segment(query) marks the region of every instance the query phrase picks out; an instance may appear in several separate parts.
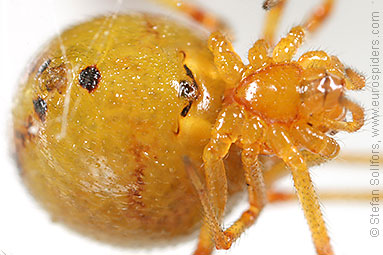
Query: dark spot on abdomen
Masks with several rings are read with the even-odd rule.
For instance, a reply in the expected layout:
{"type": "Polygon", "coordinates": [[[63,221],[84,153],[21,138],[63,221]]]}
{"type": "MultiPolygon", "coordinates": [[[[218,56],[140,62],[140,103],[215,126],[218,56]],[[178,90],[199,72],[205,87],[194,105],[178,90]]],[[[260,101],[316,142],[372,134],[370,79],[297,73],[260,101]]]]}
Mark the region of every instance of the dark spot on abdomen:
{"type": "Polygon", "coordinates": [[[99,82],[101,78],[101,74],[97,67],[95,66],[88,66],[88,67],[82,70],[79,76],[79,80],[80,86],[88,90],[89,93],[93,92],[98,86],[99,82]]]}
{"type": "Polygon", "coordinates": [[[34,109],[36,113],[40,119],[41,121],[45,121],[45,118],[47,110],[47,103],[40,97],[39,97],[35,100],[33,100],[34,109]]]}
{"type": "Polygon", "coordinates": [[[186,116],[188,113],[192,105],[192,101],[188,101],[190,102],[185,106],[181,112],[181,116],[183,117],[187,117],[186,116]]]}
{"type": "Polygon", "coordinates": [[[49,66],[51,62],[51,59],[47,59],[39,68],[37,74],[36,72],[36,77],[40,76],[49,66]]]}

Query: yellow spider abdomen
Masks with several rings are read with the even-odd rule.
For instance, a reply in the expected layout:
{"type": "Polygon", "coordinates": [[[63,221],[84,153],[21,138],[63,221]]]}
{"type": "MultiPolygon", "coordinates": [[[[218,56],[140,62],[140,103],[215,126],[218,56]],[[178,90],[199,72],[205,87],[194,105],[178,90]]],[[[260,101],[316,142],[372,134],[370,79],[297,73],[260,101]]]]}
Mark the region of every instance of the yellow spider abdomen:
{"type": "MultiPolygon", "coordinates": [[[[33,194],[57,221],[62,221],[82,232],[115,242],[124,243],[142,238],[164,238],[189,232],[201,218],[200,202],[186,173],[183,159],[186,155],[197,165],[202,164],[202,151],[210,136],[210,130],[220,108],[225,83],[218,78],[212,55],[206,45],[207,36],[201,32],[191,30],[163,17],[143,14],[98,18],[71,28],[50,43],[37,58],[16,97],[13,115],[17,156],[23,179],[33,194]]],[[[233,182],[230,186],[231,191],[240,190],[242,175],[229,170],[228,175],[233,182]]],[[[229,168],[239,172],[237,157],[233,161],[227,160],[229,168]]]]}

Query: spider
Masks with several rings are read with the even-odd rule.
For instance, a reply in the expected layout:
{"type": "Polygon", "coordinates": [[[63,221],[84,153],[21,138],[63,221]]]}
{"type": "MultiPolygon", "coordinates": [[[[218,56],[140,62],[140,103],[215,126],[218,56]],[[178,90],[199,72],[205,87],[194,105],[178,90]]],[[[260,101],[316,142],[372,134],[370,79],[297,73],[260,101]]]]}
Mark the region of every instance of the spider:
{"type": "MultiPolygon", "coordinates": [[[[314,31],[330,13],[333,1],[324,1],[308,21],[292,30],[283,40],[274,47],[274,31],[285,1],[267,1],[264,6],[270,10],[263,38],[256,42],[249,52],[249,65],[245,66],[232,48],[231,44],[220,32],[212,33],[207,44],[189,34],[190,30],[175,30],[179,38],[161,39],[175,24],[154,16],[121,16],[115,19],[120,24],[127,24],[145,35],[138,44],[131,44],[129,35],[136,40],[132,31],[121,37],[127,26],[112,26],[114,19],[102,18],[84,25],[102,24],[109,29],[105,36],[94,37],[88,30],[96,31],[99,25],[87,30],[80,26],[64,34],[61,44],[56,41],[46,54],[39,57],[33,67],[15,113],[16,139],[20,161],[24,166],[24,178],[41,200],[46,201],[54,216],[80,228],[126,240],[129,233],[135,236],[157,234],[167,237],[186,232],[197,221],[199,201],[194,200],[195,195],[189,188],[191,179],[204,206],[205,220],[195,254],[212,254],[214,245],[219,249],[228,249],[244,230],[254,222],[268,200],[282,200],[286,194],[277,194],[265,187],[265,183],[273,183],[286,168],[274,166],[264,177],[257,163],[258,155],[268,160],[268,156],[277,155],[292,168],[299,194],[303,193],[304,208],[316,218],[311,223],[320,225],[314,239],[319,254],[331,254],[317,201],[306,167],[335,157],[338,150],[336,142],[326,134],[341,130],[356,131],[363,123],[363,110],[344,96],[346,90],[361,89],[364,85],[363,77],[342,65],[337,58],[320,51],[306,53],[297,61],[292,60],[306,33],[314,31]],[[224,231],[220,226],[226,202],[227,185],[223,160],[232,144],[243,149],[242,155],[251,206],[233,226],[224,231]],[[194,165],[199,163],[203,154],[205,180],[194,165]],[[344,121],[349,111],[354,116],[351,122],[344,121]],[[145,106],[134,110],[128,109],[132,104],[145,106]],[[211,121],[215,123],[209,144],[211,121]],[[161,43],[162,47],[153,48],[153,42],[161,43]],[[146,73],[139,68],[140,64],[145,64],[146,73]],[[173,120],[179,120],[179,125],[171,126],[173,120]],[[205,99],[209,107],[200,107],[205,99]],[[176,45],[176,52],[172,47],[166,48],[169,44],[176,45]],[[167,54],[155,55],[164,49],[167,54]],[[187,171],[190,178],[183,178],[187,171]],[[61,53],[66,46],[66,54],[61,53]]],[[[223,22],[191,5],[169,0],[164,0],[167,5],[182,11],[210,30],[226,30],[223,22]]]]}
{"type": "Polygon", "coordinates": [[[255,222],[267,202],[267,191],[261,168],[258,159],[258,155],[277,155],[289,168],[293,177],[295,188],[311,231],[317,254],[322,255],[333,254],[325,224],[307,166],[307,161],[317,157],[332,159],[338,155],[339,144],[327,134],[333,131],[355,132],[364,125],[364,110],[345,96],[346,90],[359,90],[365,87],[364,78],[350,68],[345,68],[336,56],[331,56],[323,51],[311,51],[304,53],[296,62],[293,58],[308,32],[314,31],[323,21],[331,11],[334,1],[325,0],[304,24],[292,28],[288,34],[272,47],[275,24],[285,1],[265,1],[264,9],[275,8],[269,14],[270,19],[266,28],[264,38],[255,42],[248,54],[249,65],[245,65],[235,52],[229,40],[220,32],[213,33],[209,39],[208,46],[214,57],[214,61],[221,75],[227,83],[223,109],[219,113],[211,134],[211,138],[203,153],[205,184],[191,166],[187,169],[203,205],[205,216],[205,224],[202,229],[206,231],[201,233],[199,246],[195,254],[209,254],[210,246],[208,233],[212,234],[217,249],[229,249],[245,230],[255,222]],[[244,168],[249,200],[249,208],[227,229],[222,228],[220,222],[224,212],[227,198],[227,184],[223,160],[233,143],[243,150],[241,156],[244,168]],[[311,158],[305,158],[301,150],[306,150],[312,153],[311,158]],[[352,121],[346,121],[345,117],[348,112],[352,114],[352,121]]]}

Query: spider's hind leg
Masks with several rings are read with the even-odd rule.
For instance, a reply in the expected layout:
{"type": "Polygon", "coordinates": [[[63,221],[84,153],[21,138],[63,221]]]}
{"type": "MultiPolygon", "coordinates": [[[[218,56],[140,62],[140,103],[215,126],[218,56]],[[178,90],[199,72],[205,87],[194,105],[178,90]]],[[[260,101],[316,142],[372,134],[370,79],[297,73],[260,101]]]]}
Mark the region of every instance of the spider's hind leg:
{"type": "MultiPolygon", "coordinates": [[[[230,227],[225,230],[221,227],[220,222],[221,215],[216,213],[217,209],[213,200],[209,194],[211,191],[210,185],[205,186],[191,165],[186,162],[186,169],[192,181],[201,200],[205,214],[205,221],[200,236],[199,243],[194,255],[210,254],[212,248],[211,244],[210,234],[212,235],[217,249],[229,249],[234,242],[239,238],[244,231],[256,221],[267,201],[267,197],[265,184],[263,180],[263,174],[258,162],[258,150],[252,146],[249,148],[244,148],[242,155],[242,161],[243,161],[249,198],[249,207],[230,227]]],[[[207,180],[207,183],[216,181],[218,180],[207,180]]],[[[207,172],[211,169],[205,167],[207,172]]]]}
{"type": "Polygon", "coordinates": [[[293,176],[294,184],[300,202],[304,211],[305,216],[311,231],[313,241],[318,255],[334,255],[330,244],[330,240],[328,235],[326,225],[323,218],[317,194],[316,193],[303,155],[292,142],[292,138],[290,138],[286,130],[276,125],[273,125],[267,134],[268,140],[269,138],[268,144],[275,154],[283,160],[289,167],[293,176]]]}
{"type": "MultiPolygon", "coordinates": [[[[266,190],[262,170],[258,162],[258,157],[260,146],[257,142],[261,140],[262,134],[261,125],[257,118],[248,119],[245,115],[242,108],[237,105],[227,105],[221,112],[212,131],[212,137],[206,146],[203,155],[205,180],[199,177],[198,172],[186,159],[185,164],[185,168],[200,198],[204,211],[204,217],[205,223],[209,228],[210,233],[214,240],[217,249],[229,249],[245,230],[255,222],[267,201],[266,196],[266,190]],[[228,229],[223,229],[221,225],[221,220],[225,209],[227,194],[227,183],[223,159],[227,154],[232,144],[238,142],[242,149],[242,160],[245,172],[246,181],[249,197],[249,207],[228,229]],[[249,125],[242,125],[246,123],[249,125]]],[[[196,254],[203,254],[201,251],[209,249],[208,233],[201,233],[201,237],[196,254]]]]}
{"type": "Polygon", "coordinates": [[[231,35],[231,30],[227,24],[221,19],[217,16],[213,14],[194,4],[190,3],[190,1],[176,0],[151,0],[161,4],[184,14],[203,26],[204,27],[211,32],[220,31],[224,32],[231,35]]]}

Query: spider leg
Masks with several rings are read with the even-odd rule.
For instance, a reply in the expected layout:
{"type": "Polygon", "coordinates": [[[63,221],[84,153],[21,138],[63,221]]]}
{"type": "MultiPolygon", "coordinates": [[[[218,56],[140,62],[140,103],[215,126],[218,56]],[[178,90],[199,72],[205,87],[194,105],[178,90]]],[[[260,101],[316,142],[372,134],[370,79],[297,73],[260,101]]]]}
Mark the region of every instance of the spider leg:
{"type": "MultiPolygon", "coordinates": [[[[215,214],[215,211],[213,203],[209,198],[209,188],[206,188],[196,174],[194,170],[189,167],[187,170],[198,193],[205,211],[205,217],[206,225],[210,227],[210,231],[214,236],[215,244],[217,249],[229,249],[234,242],[238,239],[245,229],[254,224],[260,213],[267,201],[265,184],[264,184],[262,171],[259,165],[257,157],[258,155],[258,150],[253,146],[250,148],[243,148],[242,156],[246,178],[246,182],[248,190],[250,207],[246,211],[242,213],[241,217],[225,230],[220,226],[218,218],[215,214]]],[[[201,232],[200,238],[201,237],[197,250],[194,255],[207,254],[205,251],[209,249],[209,243],[207,239],[211,239],[207,232],[201,232]]]]}
{"type": "Polygon", "coordinates": [[[330,137],[310,126],[306,123],[299,122],[293,126],[290,130],[290,134],[296,143],[301,145],[314,154],[318,154],[328,159],[332,159],[338,155],[340,149],[339,145],[336,140],[330,137]]]}
{"type": "Polygon", "coordinates": [[[354,132],[358,130],[363,126],[364,122],[364,111],[362,107],[357,104],[346,98],[342,98],[342,105],[348,110],[352,113],[352,121],[349,122],[345,121],[340,121],[328,119],[324,120],[324,124],[330,128],[336,130],[340,130],[348,132],[354,132]]]}
{"type": "Polygon", "coordinates": [[[291,29],[287,36],[281,39],[275,47],[272,54],[273,60],[274,62],[279,63],[286,62],[290,62],[293,57],[303,42],[305,36],[305,32],[303,27],[299,26],[296,26],[291,29]]]}
{"type": "Polygon", "coordinates": [[[264,24],[263,33],[263,38],[271,45],[273,45],[276,32],[282,13],[285,7],[286,0],[266,0],[263,5],[263,8],[268,11],[266,15],[264,24]]]}
{"type": "Polygon", "coordinates": [[[199,177],[194,167],[189,164],[185,164],[187,172],[200,198],[202,206],[204,210],[204,223],[200,235],[198,246],[194,254],[196,255],[209,254],[212,250],[213,243],[210,237],[214,235],[215,239],[224,238],[221,233],[220,220],[225,208],[227,196],[227,183],[223,161],[222,161],[228,152],[232,143],[236,141],[241,127],[241,120],[237,117],[242,114],[240,108],[229,105],[223,108],[218,116],[215,126],[212,131],[212,137],[210,141],[206,146],[203,153],[204,169],[206,184],[202,182],[202,178],[199,177]]]}
{"type": "Polygon", "coordinates": [[[229,40],[225,38],[223,34],[219,32],[215,32],[210,35],[208,42],[208,46],[210,50],[214,56],[214,61],[217,68],[221,77],[228,83],[234,86],[241,80],[245,67],[241,59],[235,52],[229,40]]]}
{"type": "Polygon", "coordinates": [[[323,22],[327,19],[333,8],[335,1],[336,0],[323,0],[322,2],[314,11],[306,21],[303,26],[306,30],[310,32],[314,32],[319,26],[323,24],[323,22]]]}
{"type": "MultiPolygon", "coordinates": [[[[263,9],[268,10],[265,20],[263,32],[263,38],[269,43],[273,46],[276,31],[283,11],[285,7],[287,0],[265,0],[263,5],[263,9]]],[[[315,32],[324,22],[328,17],[332,10],[335,2],[335,0],[323,0],[321,4],[320,4],[303,24],[302,27],[309,32],[315,32]]]]}
{"type": "Polygon", "coordinates": [[[234,243],[248,227],[254,224],[258,217],[261,211],[267,203],[266,188],[263,178],[263,174],[258,161],[258,150],[255,146],[251,146],[243,149],[242,154],[242,159],[244,167],[247,187],[249,199],[249,208],[243,212],[239,219],[238,219],[227,229],[222,233],[226,238],[225,242],[217,243],[216,245],[217,249],[227,249],[231,247],[232,243],[234,243]]]}
{"type": "MultiPolygon", "coordinates": [[[[210,232],[214,238],[216,249],[229,249],[234,241],[242,234],[245,229],[254,223],[266,203],[266,190],[263,178],[263,174],[258,162],[259,146],[253,141],[259,141],[261,137],[261,124],[259,118],[253,118],[247,119],[242,108],[237,105],[229,105],[222,110],[217,119],[215,126],[212,131],[212,137],[206,146],[203,153],[205,179],[206,186],[193,168],[193,167],[185,167],[193,183],[200,198],[205,214],[205,223],[210,227],[210,232]],[[225,208],[227,193],[227,186],[223,159],[228,152],[231,145],[239,139],[242,149],[242,161],[244,166],[246,181],[248,189],[250,206],[233,225],[225,230],[221,227],[220,222],[225,208]],[[247,123],[245,126],[241,123],[247,123]]],[[[202,247],[209,245],[206,240],[200,240],[199,248],[202,252],[202,247]]],[[[207,234],[203,233],[203,238],[207,239],[207,234]]]]}
{"type": "Polygon", "coordinates": [[[193,255],[210,255],[213,253],[214,245],[214,241],[212,238],[210,229],[209,225],[205,220],[202,224],[202,225],[198,239],[198,243],[197,247],[194,252],[193,255]]]}
{"type": "MultiPolygon", "coordinates": [[[[336,157],[340,149],[338,143],[332,138],[319,131],[316,130],[307,124],[305,123],[299,123],[290,129],[290,134],[296,143],[300,144],[307,149],[300,152],[303,155],[304,159],[307,163],[308,167],[319,165],[336,157]]],[[[271,187],[276,181],[285,176],[289,174],[289,172],[285,163],[283,160],[274,159],[275,163],[268,168],[270,169],[265,169],[264,174],[265,182],[267,185],[267,187],[271,187]]]]}
{"type": "MultiPolygon", "coordinates": [[[[265,163],[269,164],[264,170],[264,178],[267,188],[268,188],[272,187],[275,182],[291,173],[286,165],[284,161],[279,158],[275,157],[272,159],[268,158],[262,160],[263,165],[265,166],[265,163]]],[[[328,161],[329,159],[317,154],[315,154],[305,150],[301,151],[301,152],[304,157],[304,158],[307,163],[308,167],[315,166],[317,166],[328,161]]]]}
{"type": "Polygon", "coordinates": [[[303,208],[305,216],[311,231],[315,247],[318,255],[332,255],[333,253],[326,227],[321,211],[319,201],[313,186],[311,178],[303,155],[294,145],[287,132],[282,128],[273,124],[267,134],[268,140],[268,144],[277,156],[281,158],[291,170],[296,191],[300,202],[303,208]]]}
{"type": "Polygon", "coordinates": [[[315,69],[323,69],[327,72],[342,78],[345,76],[345,69],[343,65],[336,56],[329,56],[326,52],[322,51],[309,51],[304,54],[299,58],[297,62],[302,68],[306,70],[315,69]]]}
{"type": "MultiPolygon", "coordinates": [[[[269,203],[289,201],[297,198],[296,193],[282,192],[274,190],[273,185],[274,183],[284,177],[288,176],[290,173],[284,161],[276,157],[271,159],[268,157],[264,163],[274,162],[266,168],[263,173],[264,179],[267,187],[268,193],[268,199],[269,203]]],[[[319,192],[319,198],[327,200],[364,200],[371,199],[371,192],[354,192],[356,193],[332,191],[334,192],[319,192]]],[[[346,154],[342,153],[334,160],[340,163],[355,164],[368,164],[370,159],[370,155],[350,154],[346,154]]],[[[303,154],[308,166],[309,167],[313,166],[317,166],[330,160],[330,158],[304,150],[300,152],[303,154]]]]}
{"type": "MultiPolygon", "coordinates": [[[[268,203],[286,202],[297,199],[296,193],[276,191],[274,190],[273,185],[275,182],[286,176],[290,174],[289,170],[283,160],[276,158],[270,159],[268,156],[266,163],[274,162],[273,164],[268,166],[263,173],[264,179],[267,187],[268,193],[268,203]]],[[[371,192],[356,192],[352,193],[350,192],[333,191],[329,192],[319,192],[318,195],[321,199],[328,200],[338,200],[365,201],[371,199],[371,192]]],[[[344,154],[344,153],[334,159],[340,163],[355,164],[368,164],[370,157],[369,155],[344,154]]],[[[316,166],[331,160],[330,158],[304,150],[300,152],[303,154],[308,166],[316,166]]]]}
{"type": "Polygon", "coordinates": [[[229,27],[223,20],[217,17],[217,16],[206,11],[194,4],[180,0],[152,0],[153,2],[157,2],[172,9],[182,13],[189,17],[195,21],[200,24],[211,32],[222,31],[226,33],[231,34],[229,27]]]}
{"type": "Polygon", "coordinates": [[[371,155],[367,154],[362,154],[358,153],[358,154],[353,153],[349,153],[345,152],[347,153],[341,153],[335,160],[341,163],[349,163],[362,164],[366,165],[370,163],[371,157],[371,155]]]}
{"type": "Polygon", "coordinates": [[[336,56],[329,56],[326,52],[322,51],[309,51],[302,55],[297,62],[301,66],[305,69],[317,68],[321,68],[326,69],[326,72],[330,73],[339,77],[345,79],[345,85],[347,89],[352,90],[357,90],[361,89],[365,87],[365,78],[350,68],[345,68],[344,66],[336,56]]]}
{"type": "Polygon", "coordinates": [[[253,46],[249,49],[248,54],[248,61],[249,59],[250,66],[256,70],[265,66],[272,62],[272,58],[268,56],[269,46],[269,45],[266,40],[260,39],[255,42],[253,46]]]}
{"type": "Polygon", "coordinates": [[[346,79],[346,88],[350,90],[359,90],[365,87],[365,83],[366,83],[364,76],[358,73],[350,68],[346,68],[345,71],[348,79],[346,79]]]}
{"type": "Polygon", "coordinates": [[[214,236],[215,243],[227,242],[220,225],[220,221],[225,209],[227,197],[227,182],[225,174],[225,171],[222,159],[227,153],[232,142],[223,142],[215,140],[209,143],[206,148],[204,153],[204,157],[209,159],[204,159],[205,163],[204,169],[205,171],[206,186],[197,174],[196,170],[189,162],[185,162],[186,170],[196,190],[201,202],[204,212],[204,227],[203,232],[200,233],[200,239],[196,250],[194,254],[209,254],[209,249],[211,252],[210,235],[214,236]],[[218,147],[227,148],[222,150],[212,145],[217,142],[219,143],[218,147]],[[209,231],[205,228],[208,227],[209,231]]]}
{"type": "MultiPolygon", "coordinates": [[[[321,198],[321,200],[332,201],[336,200],[345,201],[371,201],[372,196],[371,192],[348,192],[333,191],[329,192],[319,192],[317,196],[321,198]]],[[[289,202],[297,199],[297,195],[295,193],[289,192],[283,192],[269,191],[268,194],[268,199],[269,203],[289,202]]]]}

